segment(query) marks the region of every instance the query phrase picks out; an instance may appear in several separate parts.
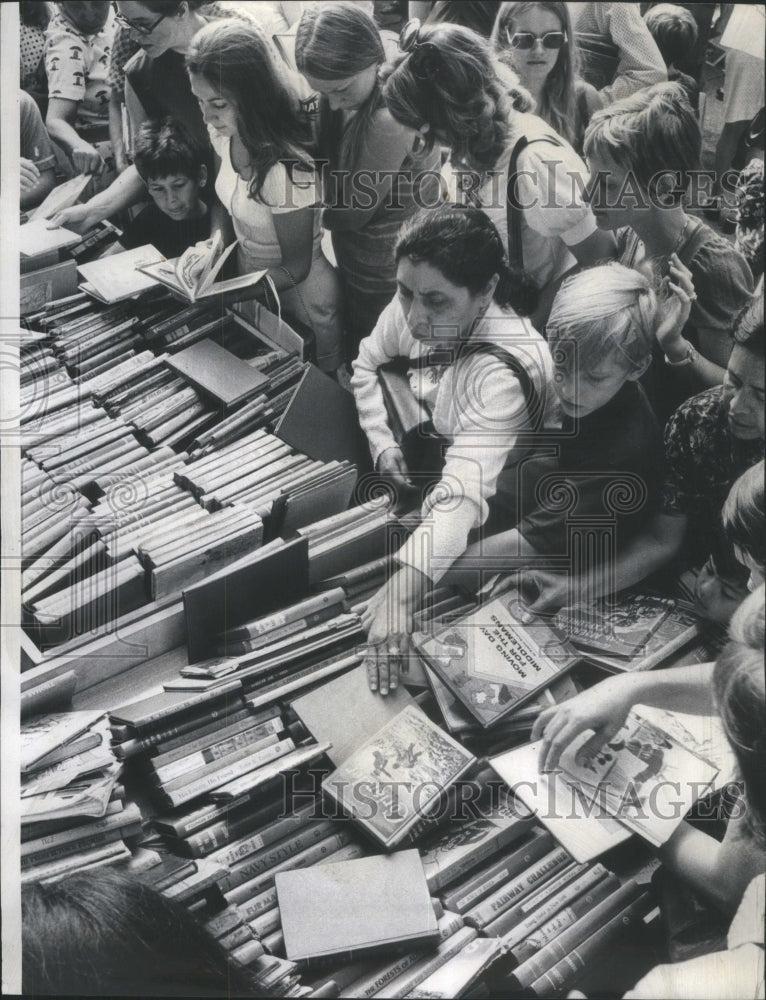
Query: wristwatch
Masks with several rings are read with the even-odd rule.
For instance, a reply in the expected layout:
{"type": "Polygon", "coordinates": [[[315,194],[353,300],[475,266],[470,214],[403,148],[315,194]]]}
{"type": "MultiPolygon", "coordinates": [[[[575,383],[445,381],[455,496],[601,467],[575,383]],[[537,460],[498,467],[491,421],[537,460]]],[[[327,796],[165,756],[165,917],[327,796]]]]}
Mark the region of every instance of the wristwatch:
{"type": "Polygon", "coordinates": [[[671,367],[684,367],[693,364],[699,357],[699,353],[691,343],[687,341],[686,344],[686,351],[684,356],[681,360],[675,361],[670,360],[666,354],[664,357],[665,363],[671,367]]]}

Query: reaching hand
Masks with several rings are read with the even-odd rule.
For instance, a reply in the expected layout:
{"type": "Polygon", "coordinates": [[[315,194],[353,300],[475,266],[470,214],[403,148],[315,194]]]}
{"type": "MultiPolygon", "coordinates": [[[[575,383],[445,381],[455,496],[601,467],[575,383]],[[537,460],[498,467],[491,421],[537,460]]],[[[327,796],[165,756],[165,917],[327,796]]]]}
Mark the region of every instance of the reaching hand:
{"type": "Polygon", "coordinates": [[[20,161],[20,187],[22,193],[26,193],[34,188],[40,179],[40,171],[34,162],[21,156],[20,161]]]}
{"type": "Polygon", "coordinates": [[[542,738],[539,759],[540,772],[544,773],[556,770],[561,754],[576,737],[586,730],[592,730],[593,734],[577,752],[578,763],[582,763],[617,733],[622,726],[633,704],[632,687],[629,676],[625,675],[607,679],[561,704],[544,710],[535,721],[531,736],[532,741],[542,738]]]}
{"type": "Polygon", "coordinates": [[[538,614],[558,609],[567,603],[569,592],[569,577],[565,574],[556,573],[549,570],[526,570],[521,573],[519,584],[520,596],[530,611],[538,614]]]}
{"type": "Polygon", "coordinates": [[[102,209],[91,207],[91,202],[83,204],[78,204],[57,213],[50,218],[48,225],[48,229],[63,227],[82,234],[100,222],[106,217],[102,209]]]}
{"type": "Polygon", "coordinates": [[[406,575],[400,571],[390,579],[371,599],[361,616],[361,622],[367,632],[368,650],[364,662],[367,670],[370,689],[385,695],[397,688],[400,672],[407,672],[411,652],[410,636],[412,629],[413,599],[406,585],[406,575]]]}
{"type": "Polygon", "coordinates": [[[692,302],[697,298],[695,291],[691,272],[681,261],[675,252],[670,259],[669,275],[664,281],[664,289],[665,295],[660,308],[662,318],[655,332],[656,339],[665,354],[673,361],[682,360],[687,344],[682,333],[690,314],[692,302]]]}
{"type": "Polygon", "coordinates": [[[105,162],[103,158],[94,147],[86,143],[81,146],[73,148],[70,153],[76,174],[100,174],[105,168],[105,162]]]}
{"type": "Polygon", "coordinates": [[[377,461],[377,469],[380,474],[389,478],[399,487],[413,488],[413,483],[409,476],[409,471],[401,449],[397,446],[391,446],[380,454],[377,461]]]}

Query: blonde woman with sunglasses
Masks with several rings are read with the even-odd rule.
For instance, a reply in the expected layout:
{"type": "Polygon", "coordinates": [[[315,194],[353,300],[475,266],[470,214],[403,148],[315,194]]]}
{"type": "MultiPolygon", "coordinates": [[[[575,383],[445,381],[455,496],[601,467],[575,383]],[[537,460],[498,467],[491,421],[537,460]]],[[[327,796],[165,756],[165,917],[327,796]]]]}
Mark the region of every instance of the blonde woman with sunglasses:
{"type": "Polygon", "coordinates": [[[492,56],[487,42],[473,31],[445,23],[426,27],[413,20],[401,31],[399,59],[383,69],[383,96],[394,119],[421,132],[426,142],[449,147],[451,176],[446,180],[446,197],[482,208],[497,227],[513,266],[522,267],[534,280],[540,292],[540,305],[531,320],[542,330],[558,286],[565,275],[579,266],[588,266],[615,256],[615,240],[599,230],[582,193],[587,176],[586,166],[568,142],[539,117],[515,109],[509,92],[509,72],[492,56]]]}
{"type": "Polygon", "coordinates": [[[536,114],[549,124],[556,133],[566,139],[578,153],[582,152],[583,137],[592,113],[602,107],[602,100],[597,90],[577,76],[577,59],[568,7],[565,2],[510,2],[501,6],[490,40],[493,53],[516,71],[522,84],[534,99],[536,114]]]}

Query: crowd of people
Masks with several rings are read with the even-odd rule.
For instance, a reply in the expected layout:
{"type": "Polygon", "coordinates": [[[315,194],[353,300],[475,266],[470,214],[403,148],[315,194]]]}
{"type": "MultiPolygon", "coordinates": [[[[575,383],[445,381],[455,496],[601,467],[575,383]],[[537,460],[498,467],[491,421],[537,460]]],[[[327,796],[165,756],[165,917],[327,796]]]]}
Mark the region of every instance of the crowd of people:
{"type": "MultiPolygon", "coordinates": [[[[388,580],[363,611],[370,687],[386,696],[407,670],[413,616],[434,586],[451,583],[479,592],[493,575],[512,576],[530,613],[541,614],[637,585],[692,597],[698,615],[724,632],[717,663],[611,678],[539,716],[533,737],[542,739],[541,768],[553,769],[566,745],[587,729],[594,747],[613,736],[634,702],[720,715],[742,772],[747,817],[712,847],[685,825],[664,850],[663,860],[734,918],[725,966],[763,982],[763,946],[753,928],[763,907],[766,705],[760,661],[764,646],[764,422],[763,199],[764,7],[755,5],[578,3],[204,3],[199,0],[63,0],[55,4],[21,2],[21,209],[33,208],[61,180],[80,172],[92,176],[86,197],[49,221],[82,233],[107,218],[118,226],[124,249],[150,243],[171,258],[218,232],[236,244],[239,274],[266,269],[272,291],[257,283],[238,297],[278,295],[281,314],[308,340],[315,364],[353,392],[374,466],[414,525],[388,580]],[[705,52],[715,30],[726,48],[725,121],[709,186],[701,169],[705,52]],[[377,375],[387,365],[398,365],[427,417],[418,449],[406,447],[377,375]],[[551,558],[568,556],[568,525],[573,517],[611,525],[615,548],[565,573],[549,569],[551,558]]],[[[630,996],[741,996],[743,980],[704,964],[655,970],[630,996]]],[[[46,893],[34,890],[26,904],[42,920],[46,893]]]]}

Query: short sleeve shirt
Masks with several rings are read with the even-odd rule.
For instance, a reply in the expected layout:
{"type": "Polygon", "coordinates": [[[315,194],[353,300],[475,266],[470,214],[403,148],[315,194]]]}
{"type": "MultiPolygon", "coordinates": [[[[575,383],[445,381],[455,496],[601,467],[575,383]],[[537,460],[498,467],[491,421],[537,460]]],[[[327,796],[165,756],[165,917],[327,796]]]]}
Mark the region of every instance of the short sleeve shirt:
{"type": "Polygon", "coordinates": [[[517,196],[521,211],[521,229],[523,266],[540,288],[557,279],[578,263],[568,248],[582,242],[596,231],[596,220],[581,194],[589,176],[584,162],[564,139],[557,136],[543,120],[534,115],[519,113],[514,119],[513,138],[499,159],[494,170],[482,178],[478,189],[474,187],[475,175],[457,169],[447,179],[451,199],[475,204],[484,210],[498,229],[504,244],[508,248],[507,194],[509,159],[518,138],[525,135],[530,141],[517,160],[517,196]]]}
{"type": "Polygon", "coordinates": [[[114,37],[109,63],[107,81],[111,92],[123,93],[125,81],[125,67],[127,63],[140,49],[140,45],[130,37],[130,29],[122,25],[118,25],[114,37]]]}
{"type": "Polygon", "coordinates": [[[109,91],[108,74],[112,43],[115,31],[115,18],[111,10],[104,26],[99,32],[89,35],[79,32],[57,9],[46,30],[45,62],[50,98],[58,97],[76,102],[78,106],[78,115],[85,120],[105,120],[108,116],[109,91]]]}
{"type": "Polygon", "coordinates": [[[683,403],[670,418],[665,430],[665,450],[667,474],[663,489],[662,510],[666,515],[688,517],[686,557],[689,565],[700,565],[712,552],[721,573],[734,568],[732,552],[723,532],[720,518],[722,507],[735,480],[744,472],[763,458],[763,442],[739,441],[730,433],[728,423],[728,407],[722,385],[704,391],[683,403]]]}

